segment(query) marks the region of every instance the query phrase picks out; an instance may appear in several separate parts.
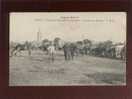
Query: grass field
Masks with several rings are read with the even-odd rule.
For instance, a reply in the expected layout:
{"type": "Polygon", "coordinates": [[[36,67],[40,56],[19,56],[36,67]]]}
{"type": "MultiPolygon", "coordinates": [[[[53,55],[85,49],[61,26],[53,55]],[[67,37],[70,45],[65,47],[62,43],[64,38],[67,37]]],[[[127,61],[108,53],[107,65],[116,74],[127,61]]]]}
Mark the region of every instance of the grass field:
{"type": "Polygon", "coordinates": [[[57,52],[56,55],[55,60],[56,61],[52,62],[45,53],[38,51],[33,51],[31,56],[28,56],[27,52],[25,51],[26,52],[22,52],[21,55],[10,57],[10,66],[9,81],[9,85],[12,86],[60,86],[83,85],[109,85],[125,85],[126,83],[126,63],[121,60],[118,60],[105,58],[90,56],[82,56],[74,57],[76,58],[74,60],[66,61],[65,62],[63,52],[57,52]]]}

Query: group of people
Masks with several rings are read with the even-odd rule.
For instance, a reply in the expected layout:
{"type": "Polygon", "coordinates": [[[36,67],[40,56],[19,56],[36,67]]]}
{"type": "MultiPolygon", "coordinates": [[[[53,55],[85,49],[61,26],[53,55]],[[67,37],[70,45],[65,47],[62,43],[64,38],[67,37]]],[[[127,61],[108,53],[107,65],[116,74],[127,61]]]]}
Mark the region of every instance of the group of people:
{"type": "MultiPolygon", "coordinates": [[[[73,60],[75,55],[76,46],[73,45],[75,44],[69,43],[65,43],[62,49],[64,53],[64,57],[66,61],[71,60],[73,60]]],[[[29,56],[31,55],[31,51],[32,49],[31,43],[25,42],[27,43],[21,44],[16,44],[13,48],[12,46],[11,52],[11,56],[15,55],[15,56],[19,53],[20,53],[24,50],[26,50],[27,51],[29,56]]],[[[55,60],[56,50],[55,46],[53,42],[52,42],[48,45],[50,46],[46,46],[48,47],[46,48],[49,60],[51,60],[53,62],[55,60]]]]}
{"type": "MultiPolygon", "coordinates": [[[[79,54],[83,55],[85,54],[86,56],[89,52],[90,55],[99,56],[108,57],[115,58],[117,57],[118,59],[118,57],[122,59],[126,59],[125,53],[126,55],[126,49],[124,45],[120,46],[114,46],[108,49],[109,48],[103,48],[99,47],[91,49],[93,48],[90,48],[90,50],[88,46],[88,48],[86,47],[79,46],[75,43],[70,42],[66,42],[61,49],[62,52],[63,50],[64,56],[64,57],[66,61],[73,60],[75,56],[78,56],[79,54]]],[[[27,50],[29,56],[30,56],[33,49],[33,47],[31,43],[30,42],[26,42],[23,44],[18,44],[20,43],[16,44],[13,48],[12,46],[11,55],[11,56],[16,55],[18,54],[16,53],[21,53],[21,51],[26,50],[27,50]]],[[[42,50],[44,48],[47,49],[42,51],[47,51],[47,56],[48,54],[47,58],[48,56],[50,61],[51,59],[52,63],[55,59],[57,49],[58,50],[55,45],[54,42],[50,42],[48,46],[41,46],[42,48],[40,49],[38,48],[40,47],[36,48],[40,50],[42,50]]]]}
{"type": "MultiPolygon", "coordinates": [[[[96,52],[95,55],[100,56],[102,55],[103,57],[107,56],[105,57],[113,58],[117,58],[125,60],[126,58],[125,53],[126,55],[126,50],[125,46],[121,45],[123,46],[119,46],[113,47],[111,48],[106,50],[106,48],[104,49],[94,48],[96,49],[92,50],[88,48],[82,48],[84,49],[79,48],[73,43],[65,43],[63,47],[64,57],[66,61],[71,60],[73,60],[75,56],[78,56],[79,54],[84,55],[84,54],[87,55],[86,50],[88,51],[89,49],[89,53],[92,54],[94,52],[96,52]]],[[[55,48],[54,44],[51,44],[47,49],[49,53],[50,59],[50,60],[54,61],[55,53],[55,48]]]]}
{"type": "MultiPolygon", "coordinates": [[[[75,55],[75,49],[76,49],[74,45],[71,43],[68,43],[64,44],[63,48],[64,56],[66,61],[71,60],[73,60],[75,55]]],[[[49,59],[53,61],[55,60],[55,53],[56,53],[54,44],[53,43],[50,45],[49,46],[47,49],[49,55],[49,59]]]]}

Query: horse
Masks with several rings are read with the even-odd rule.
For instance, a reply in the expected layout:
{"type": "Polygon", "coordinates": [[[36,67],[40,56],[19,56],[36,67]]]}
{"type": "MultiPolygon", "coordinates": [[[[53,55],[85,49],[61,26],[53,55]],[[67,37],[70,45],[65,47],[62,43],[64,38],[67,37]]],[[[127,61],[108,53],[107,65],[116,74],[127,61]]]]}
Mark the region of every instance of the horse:
{"type": "Polygon", "coordinates": [[[17,43],[16,45],[12,47],[11,52],[11,58],[13,55],[17,56],[17,54],[23,52],[21,51],[27,50],[28,51],[28,55],[31,55],[31,43],[27,42],[26,42],[23,44],[17,43]]]}

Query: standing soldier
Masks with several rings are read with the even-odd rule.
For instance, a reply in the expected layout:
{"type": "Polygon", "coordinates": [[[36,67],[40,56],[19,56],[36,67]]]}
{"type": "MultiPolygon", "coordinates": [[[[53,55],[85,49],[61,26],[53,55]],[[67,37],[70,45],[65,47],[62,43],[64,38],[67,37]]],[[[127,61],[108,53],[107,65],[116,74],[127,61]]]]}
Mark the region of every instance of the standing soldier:
{"type": "Polygon", "coordinates": [[[70,46],[70,50],[71,58],[73,61],[74,58],[76,49],[77,49],[74,43],[71,43],[70,46]]]}
{"type": "Polygon", "coordinates": [[[55,49],[54,43],[53,45],[53,41],[50,46],[49,44],[48,51],[49,55],[49,59],[52,60],[53,63],[54,59],[55,49]]]}
{"type": "Polygon", "coordinates": [[[30,57],[31,53],[31,43],[26,41],[25,44],[26,48],[27,47],[28,54],[30,57]]]}

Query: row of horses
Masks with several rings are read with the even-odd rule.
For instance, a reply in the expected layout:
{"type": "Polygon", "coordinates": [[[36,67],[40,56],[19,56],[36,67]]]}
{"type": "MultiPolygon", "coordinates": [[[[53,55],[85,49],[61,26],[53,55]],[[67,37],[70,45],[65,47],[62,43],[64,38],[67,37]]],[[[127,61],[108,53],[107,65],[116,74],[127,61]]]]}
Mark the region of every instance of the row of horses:
{"type": "MultiPolygon", "coordinates": [[[[126,58],[126,46],[124,45],[120,45],[116,46],[118,45],[115,46],[115,45],[108,47],[92,46],[79,45],[75,43],[71,43],[67,42],[59,49],[56,50],[60,50],[64,52],[65,60],[69,60],[74,59],[75,56],[84,55],[91,55],[103,57],[116,58],[125,60],[126,58]]],[[[36,47],[35,48],[31,42],[27,42],[23,44],[17,43],[11,46],[10,47],[10,56],[14,56],[18,54],[19,52],[20,54],[23,50],[27,50],[29,55],[31,55],[32,50],[36,50],[37,49],[47,52],[47,54],[50,54],[50,51],[48,50],[52,50],[50,48],[51,45],[53,47],[51,48],[55,47],[54,44],[42,45],[36,47]]],[[[55,50],[52,51],[53,54],[54,52],[55,54],[56,48],[54,48],[55,50]]]]}

